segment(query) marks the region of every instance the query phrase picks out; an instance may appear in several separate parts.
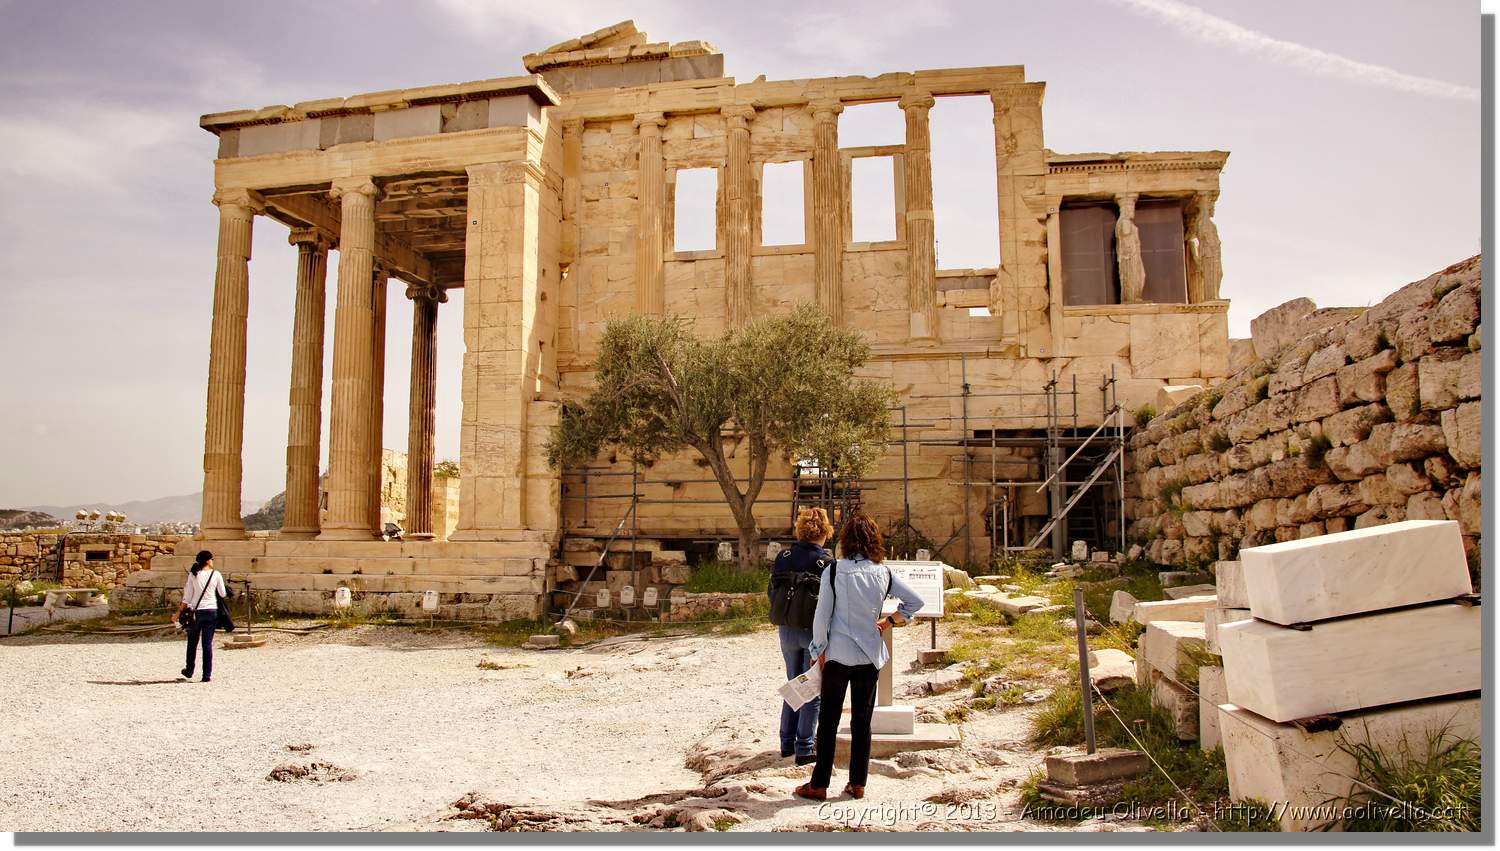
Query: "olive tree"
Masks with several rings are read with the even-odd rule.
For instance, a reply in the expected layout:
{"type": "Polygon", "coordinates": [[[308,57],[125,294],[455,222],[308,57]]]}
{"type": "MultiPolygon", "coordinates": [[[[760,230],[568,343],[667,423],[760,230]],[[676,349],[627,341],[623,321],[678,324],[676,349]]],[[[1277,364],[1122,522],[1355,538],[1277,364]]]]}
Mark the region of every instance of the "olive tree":
{"type": "Polygon", "coordinates": [[[857,332],[835,326],[821,310],[806,304],[787,315],[762,318],[710,340],[695,336],[687,319],[636,316],[607,323],[594,366],[595,384],[588,398],[566,403],[546,447],[552,467],[587,463],[610,447],[648,466],[662,456],[692,449],[699,454],[717,482],[737,525],[740,569],[754,569],[760,532],[752,510],[762,492],[772,456],[807,462],[854,477],[868,472],[886,440],[894,391],[884,383],[854,377],[857,370],[870,358],[870,347],[857,332]],[[738,469],[732,462],[744,445],[744,466],[738,469]]]}

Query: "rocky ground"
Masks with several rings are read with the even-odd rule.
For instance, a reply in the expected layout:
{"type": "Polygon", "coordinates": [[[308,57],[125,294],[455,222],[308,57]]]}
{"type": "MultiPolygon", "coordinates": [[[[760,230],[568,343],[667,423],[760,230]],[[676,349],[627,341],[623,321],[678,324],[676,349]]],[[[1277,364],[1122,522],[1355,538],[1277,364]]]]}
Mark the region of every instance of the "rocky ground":
{"type": "MultiPolygon", "coordinates": [[[[7,671],[11,693],[1,707],[0,830],[85,830],[300,830],[996,830],[1125,829],[1121,824],[1056,825],[1022,818],[1019,787],[1044,757],[1024,743],[1031,705],[1021,702],[967,714],[961,749],[908,754],[873,764],[867,799],[814,803],[794,799],[790,791],[810,773],[778,757],[776,689],[783,680],[774,632],[616,639],[585,648],[545,651],[496,648],[465,632],[367,626],[305,635],[274,633],[265,647],[219,652],[212,684],[178,682],[183,646],[180,639],[33,634],[0,642],[0,669],[7,671]]],[[[897,632],[897,689],[915,694],[929,675],[914,671],[913,662],[930,639],[924,627],[897,632]]],[[[905,698],[931,719],[970,700],[967,687],[943,694],[905,698]]],[[[944,629],[939,643],[958,640],[944,629]]]]}

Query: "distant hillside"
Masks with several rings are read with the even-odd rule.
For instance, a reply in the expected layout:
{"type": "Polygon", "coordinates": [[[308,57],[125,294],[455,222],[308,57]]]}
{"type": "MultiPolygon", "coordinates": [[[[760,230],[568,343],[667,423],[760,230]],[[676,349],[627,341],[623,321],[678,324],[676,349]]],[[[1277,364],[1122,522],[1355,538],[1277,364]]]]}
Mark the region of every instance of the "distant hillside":
{"type": "Polygon", "coordinates": [[[14,509],[0,509],[0,530],[13,530],[26,528],[45,527],[55,528],[61,526],[62,521],[48,513],[37,511],[14,509]]]}
{"type": "MultiPolygon", "coordinates": [[[[122,502],[112,502],[102,501],[63,506],[25,506],[27,510],[43,512],[59,518],[70,519],[80,510],[116,511],[126,513],[129,522],[144,525],[172,522],[198,523],[201,511],[202,497],[200,493],[154,499],[122,502]]],[[[261,500],[242,500],[242,514],[253,512],[261,505],[261,500]]]]}

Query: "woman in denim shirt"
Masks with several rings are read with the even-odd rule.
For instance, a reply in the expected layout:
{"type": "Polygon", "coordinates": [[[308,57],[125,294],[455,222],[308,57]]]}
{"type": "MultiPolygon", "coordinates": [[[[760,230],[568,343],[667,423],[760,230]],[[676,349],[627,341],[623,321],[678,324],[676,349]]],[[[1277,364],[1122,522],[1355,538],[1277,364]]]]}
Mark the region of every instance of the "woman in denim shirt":
{"type": "MultiPolygon", "coordinates": [[[[773,565],[773,574],[789,571],[804,572],[821,575],[832,560],[832,554],[823,547],[833,532],[827,513],[823,508],[809,507],[800,510],[795,529],[798,541],[778,556],[773,565]]],[[[783,701],[781,708],[780,739],[782,757],[794,756],[798,766],[814,762],[814,740],[819,710],[819,699],[813,699],[795,711],[783,701]]],[[[780,646],[784,660],[787,678],[792,679],[806,672],[814,664],[808,648],[812,641],[812,630],[782,624],[778,629],[780,646]]]]}
{"type": "Polygon", "coordinates": [[[810,782],[797,787],[793,794],[815,800],[824,800],[831,780],[836,741],[846,688],[851,694],[851,747],[847,793],[856,798],[864,797],[871,743],[871,728],[879,670],[890,661],[882,636],[886,629],[906,623],[923,605],[922,599],[903,581],[882,564],[885,554],[883,536],[874,521],[862,513],[850,517],[840,538],[842,557],[831,570],[824,570],[809,652],[817,659],[823,675],[815,767],[810,782]],[[893,596],[902,600],[896,614],[880,617],[885,599],[893,596]]]}

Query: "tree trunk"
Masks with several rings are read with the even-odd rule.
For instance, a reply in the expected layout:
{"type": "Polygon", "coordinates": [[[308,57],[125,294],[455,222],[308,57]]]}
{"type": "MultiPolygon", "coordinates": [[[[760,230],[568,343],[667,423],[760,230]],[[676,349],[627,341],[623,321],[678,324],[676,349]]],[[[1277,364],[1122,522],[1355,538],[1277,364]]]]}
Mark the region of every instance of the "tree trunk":
{"type": "Polygon", "coordinates": [[[738,569],[743,573],[753,572],[758,566],[760,561],[759,554],[760,533],[753,517],[749,518],[748,525],[744,522],[739,522],[739,538],[737,555],[738,569]]]}

